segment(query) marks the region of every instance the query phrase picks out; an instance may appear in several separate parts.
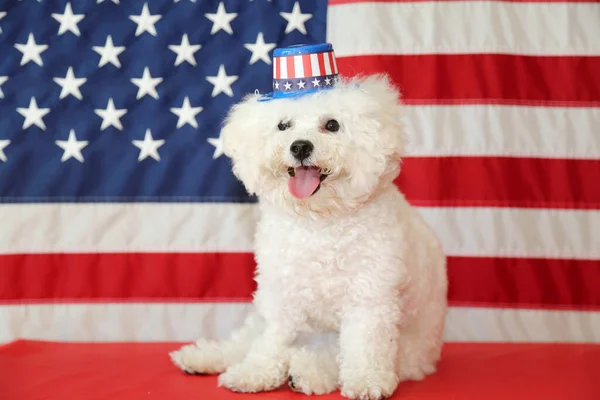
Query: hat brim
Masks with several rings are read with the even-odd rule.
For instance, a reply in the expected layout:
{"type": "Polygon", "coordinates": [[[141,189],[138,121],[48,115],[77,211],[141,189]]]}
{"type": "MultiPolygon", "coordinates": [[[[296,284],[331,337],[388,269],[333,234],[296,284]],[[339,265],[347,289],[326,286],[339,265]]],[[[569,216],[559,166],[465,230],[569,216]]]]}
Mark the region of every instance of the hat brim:
{"type": "Polygon", "coordinates": [[[329,90],[333,88],[333,85],[329,87],[324,87],[317,89],[318,88],[304,90],[300,91],[284,92],[283,91],[271,92],[265,94],[258,98],[258,102],[263,102],[275,100],[280,99],[284,99],[295,98],[317,93],[325,90],[329,90]]]}

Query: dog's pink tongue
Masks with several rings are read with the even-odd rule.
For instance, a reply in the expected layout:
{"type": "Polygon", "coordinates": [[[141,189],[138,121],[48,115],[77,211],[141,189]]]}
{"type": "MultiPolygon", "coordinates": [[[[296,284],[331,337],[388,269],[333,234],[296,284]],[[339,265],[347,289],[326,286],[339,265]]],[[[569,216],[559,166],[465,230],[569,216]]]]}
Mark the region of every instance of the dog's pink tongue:
{"type": "Polygon", "coordinates": [[[295,176],[291,177],[288,182],[288,186],[291,194],[298,199],[304,199],[310,196],[317,188],[320,182],[320,172],[318,168],[314,167],[300,167],[295,169],[295,176]]]}

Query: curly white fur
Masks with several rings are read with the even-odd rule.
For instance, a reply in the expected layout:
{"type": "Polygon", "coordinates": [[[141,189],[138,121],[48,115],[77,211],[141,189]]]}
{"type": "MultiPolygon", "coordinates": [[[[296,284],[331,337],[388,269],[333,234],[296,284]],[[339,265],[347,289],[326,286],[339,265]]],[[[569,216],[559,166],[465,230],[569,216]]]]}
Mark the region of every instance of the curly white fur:
{"type": "Polygon", "coordinates": [[[434,372],[441,353],[447,290],[446,261],[440,241],[392,183],[399,173],[405,140],[399,92],[384,75],[344,80],[333,89],[292,99],[258,102],[258,95],[250,95],[231,109],[222,132],[225,154],[232,159],[234,172],[250,193],[258,195],[261,213],[255,240],[257,290],[254,297],[255,312],[230,339],[218,342],[199,341],[170,354],[173,362],[186,372],[220,373],[219,384],[235,391],[252,392],[273,390],[287,382],[295,390],[308,394],[323,394],[340,389],[343,396],[353,399],[380,399],[391,396],[402,380],[419,380],[434,372]],[[316,193],[301,201],[290,194],[288,168],[300,165],[290,154],[290,144],[299,138],[313,142],[314,150],[307,162],[328,175],[316,193]],[[297,346],[298,335],[312,332],[334,332],[340,335],[335,343],[316,350],[297,346]],[[336,133],[324,128],[329,119],[338,120],[340,127],[336,133]],[[279,121],[290,121],[290,127],[282,132],[278,128],[279,121]]]}

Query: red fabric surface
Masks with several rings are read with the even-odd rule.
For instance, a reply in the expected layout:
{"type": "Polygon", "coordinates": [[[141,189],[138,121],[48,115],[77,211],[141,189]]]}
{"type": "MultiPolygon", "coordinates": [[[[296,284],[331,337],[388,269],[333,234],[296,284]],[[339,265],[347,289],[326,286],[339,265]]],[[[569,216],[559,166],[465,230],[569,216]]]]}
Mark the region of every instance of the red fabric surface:
{"type": "MultiPolygon", "coordinates": [[[[77,344],[18,341],[0,348],[0,400],[69,400],[107,399],[114,400],[162,399],[172,400],[195,399],[201,400],[248,399],[300,399],[309,397],[291,392],[286,386],[279,391],[256,394],[238,394],[217,386],[216,377],[190,376],[183,374],[170,363],[167,352],[180,346],[176,343],[130,344],[77,344]]],[[[600,399],[600,345],[546,344],[446,344],[438,373],[421,382],[405,382],[399,387],[392,399],[493,400],[497,399],[590,400],[600,399]]],[[[331,395],[316,397],[323,400],[342,399],[337,391],[331,395]]]]}

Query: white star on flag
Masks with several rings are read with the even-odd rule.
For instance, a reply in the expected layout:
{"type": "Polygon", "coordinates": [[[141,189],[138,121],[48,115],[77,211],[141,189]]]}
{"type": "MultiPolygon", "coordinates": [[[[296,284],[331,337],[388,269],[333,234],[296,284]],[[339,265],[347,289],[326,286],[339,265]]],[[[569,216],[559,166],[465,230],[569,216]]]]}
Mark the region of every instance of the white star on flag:
{"type": "Polygon", "coordinates": [[[302,15],[300,7],[299,2],[295,1],[292,12],[280,12],[280,14],[283,18],[287,20],[287,25],[285,31],[286,35],[296,29],[306,36],[307,33],[305,24],[313,15],[309,13],[303,14],[302,15]]]}
{"type": "Polygon", "coordinates": [[[61,162],[64,162],[70,158],[74,158],[83,164],[84,158],[80,151],[88,145],[88,141],[78,141],[75,134],[75,130],[71,129],[69,135],[68,140],[65,141],[61,140],[56,140],[55,144],[64,150],[63,154],[61,158],[61,162]]]}
{"type": "Polygon", "coordinates": [[[74,75],[73,68],[69,67],[65,77],[61,78],[57,77],[53,78],[54,82],[61,86],[62,89],[59,98],[62,99],[71,94],[78,99],[82,101],[82,95],[80,91],[79,87],[84,84],[87,80],[86,78],[76,78],[74,75]]]}
{"type": "Polygon", "coordinates": [[[148,67],[145,67],[141,78],[132,78],[131,81],[134,84],[139,87],[137,94],[136,99],[140,99],[146,95],[149,95],[157,100],[159,97],[156,87],[158,85],[163,81],[162,77],[153,78],[151,75],[148,67]]]}
{"type": "Polygon", "coordinates": [[[208,138],[207,140],[211,145],[215,147],[215,149],[212,157],[213,159],[217,159],[219,157],[224,154],[223,149],[223,144],[221,139],[220,137],[218,138],[208,138]]]}
{"type": "MultiPolygon", "coordinates": [[[[120,4],[119,1],[120,0],[110,0],[111,1],[115,4],[118,4],[116,5],[120,4]]],[[[103,3],[105,0],[101,0],[97,0],[97,4],[103,3]]],[[[108,0],[106,0],[106,1],[110,1],[108,0]]]]}
{"type": "Polygon", "coordinates": [[[138,36],[145,32],[147,32],[154,36],[157,36],[157,32],[154,25],[162,18],[162,15],[157,14],[155,15],[151,15],[148,7],[148,3],[145,2],[140,15],[133,15],[128,17],[137,24],[137,28],[134,36],[138,36]]]}
{"type": "Polygon", "coordinates": [[[114,46],[111,35],[108,35],[104,46],[93,46],[94,51],[101,55],[101,58],[98,65],[99,68],[105,65],[109,62],[118,68],[121,68],[121,64],[118,57],[126,48],[125,46],[114,46]]]}
{"type": "Polygon", "coordinates": [[[197,64],[194,55],[194,53],[200,50],[202,46],[200,45],[190,45],[187,33],[182,36],[181,45],[169,45],[168,48],[177,54],[177,57],[174,65],[177,66],[186,61],[195,67],[197,64]]]}
{"type": "Polygon", "coordinates": [[[265,63],[271,65],[271,59],[268,53],[276,47],[276,43],[265,43],[263,33],[259,31],[255,44],[249,43],[244,44],[244,47],[252,52],[251,58],[249,62],[250,66],[260,60],[264,61],[265,63]]]}
{"type": "Polygon", "coordinates": [[[34,62],[40,66],[43,66],[43,62],[40,54],[48,49],[48,45],[37,45],[33,33],[29,33],[27,44],[16,44],[13,46],[23,54],[20,64],[22,66],[30,61],[34,62]]]}
{"type": "Polygon", "coordinates": [[[6,153],[5,155],[4,149],[12,142],[9,140],[0,140],[0,161],[6,162],[7,160],[6,153]]]}
{"type": "MultiPolygon", "coordinates": [[[[4,18],[7,14],[6,12],[2,11],[0,11],[0,20],[4,18]]],[[[0,26],[0,33],[4,33],[3,32],[0,26]]]]}
{"type": "Polygon", "coordinates": [[[227,13],[224,6],[223,2],[220,2],[216,13],[206,13],[205,16],[214,23],[213,24],[211,30],[211,34],[213,35],[221,29],[230,34],[234,34],[232,28],[230,24],[232,20],[236,18],[238,14],[236,13],[227,13]]]}
{"type": "Polygon", "coordinates": [[[106,109],[95,109],[94,112],[103,119],[101,127],[101,131],[106,129],[111,126],[113,126],[118,129],[122,131],[123,130],[123,126],[120,120],[127,112],[127,109],[116,109],[112,98],[109,98],[108,103],[106,109]]]}
{"type": "Polygon", "coordinates": [[[195,116],[203,110],[203,107],[191,107],[189,97],[186,96],[184,99],[183,104],[181,108],[170,108],[171,112],[178,116],[178,120],[176,128],[179,128],[183,126],[188,122],[193,128],[198,128],[198,124],[195,116]]]}
{"type": "Polygon", "coordinates": [[[60,23],[58,35],[61,35],[68,31],[70,31],[76,35],[76,36],[80,36],[80,31],[77,25],[80,21],[84,19],[85,15],[83,14],[74,14],[70,3],[67,3],[63,14],[55,13],[50,14],[54,19],[60,23]]]}
{"type": "Polygon", "coordinates": [[[160,161],[160,156],[158,152],[158,148],[162,146],[165,142],[165,140],[153,140],[152,134],[150,129],[147,129],[145,135],[144,140],[133,140],[132,143],[141,150],[138,157],[138,162],[143,160],[149,156],[158,161],[160,161]]]}
{"type": "Polygon", "coordinates": [[[39,109],[35,97],[32,97],[29,104],[28,108],[17,108],[18,113],[25,117],[25,119],[22,128],[23,130],[33,125],[37,126],[43,130],[46,130],[46,126],[42,118],[50,112],[50,108],[45,108],[39,109]]]}
{"type": "Polygon", "coordinates": [[[1,87],[8,79],[8,76],[0,76],[0,98],[4,98],[4,94],[1,87]]]}
{"type": "Polygon", "coordinates": [[[216,97],[220,93],[224,93],[232,98],[233,92],[231,86],[234,82],[238,80],[239,76],[227,76],[224,65],[221,64],[218,71],[217,76],[207,76],[206,78],[214,87],[212,92],[211,97],[216,97]]]}
{"type": "Polygon", "coordinates": [[[316,78],[314,78],[312,82],[313,86],[316,87],[320,86],[320,80],[319,80],[316,78]]]}

